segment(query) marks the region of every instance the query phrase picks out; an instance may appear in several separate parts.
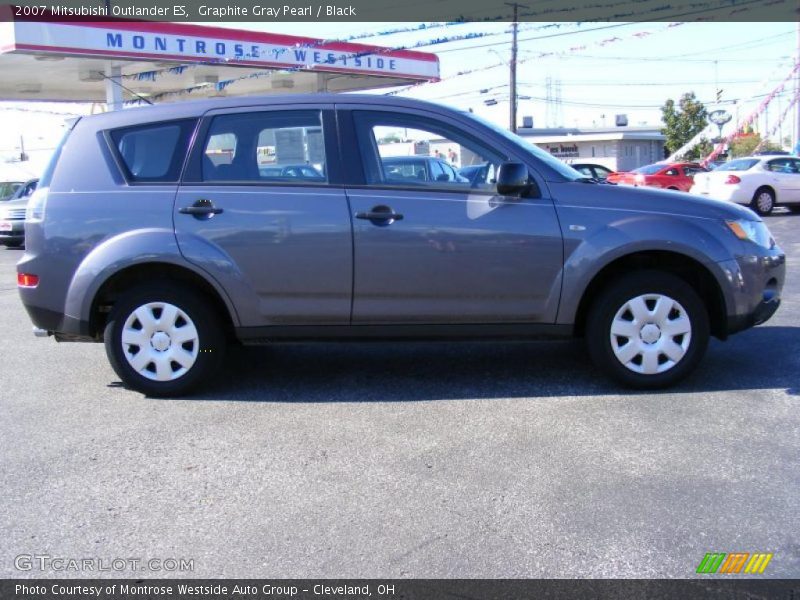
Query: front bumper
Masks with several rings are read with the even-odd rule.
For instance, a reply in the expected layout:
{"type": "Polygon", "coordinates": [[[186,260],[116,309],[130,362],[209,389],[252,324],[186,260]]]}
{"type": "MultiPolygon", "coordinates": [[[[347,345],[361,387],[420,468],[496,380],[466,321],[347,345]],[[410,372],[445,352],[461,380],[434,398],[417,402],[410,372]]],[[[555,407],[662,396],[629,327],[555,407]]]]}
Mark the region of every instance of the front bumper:
{"type": "Polygon", "coordinates": [[[728,301],[727,334],[732,334],[765,322],[775,314],[781,303],[781,294],[785,279],[785,254],[776,246],[772,249],[750,250],[754,253],[738,256],[733,260],[720,263],[730,284],[731,295],[728,301]]]}
{"type": "Polygon", "coordinates": [[[0,229],[0,245],[7,243],[14,243],[23,241],[25,238],[24,221],[13,221],[2,221],[2,223],[11,223],[11,229],[0,229]]]}

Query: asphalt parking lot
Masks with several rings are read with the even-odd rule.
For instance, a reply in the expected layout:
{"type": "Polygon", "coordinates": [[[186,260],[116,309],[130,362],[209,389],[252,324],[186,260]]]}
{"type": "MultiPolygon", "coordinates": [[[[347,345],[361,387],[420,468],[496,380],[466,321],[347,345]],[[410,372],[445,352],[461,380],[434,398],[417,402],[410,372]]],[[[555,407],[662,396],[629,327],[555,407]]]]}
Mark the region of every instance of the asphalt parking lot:
{"type": "Polygon", "coordinates": [[[782,211],[766,221],[790,258],[783,306],[768,324],[712,345],[698,372],[682,385],[665,393],[645,394],[619,390],[591,367],[580,343],[360,344],[237,349],[230,353],[222,378],[204,394],[180,400],[154,400],[120,387],[100,345],[66,344],[35,338],[16,293],[14,267],[22,251],[0,249],[0,571],[1,577],[90,576],[94,573],[17,570],[14,559],[20,555],[84,558],[193,559],[194,572],[105,572],[104,576],[308,577],[691,577],[706,552],[773,552],[766,577],[800,577],[800,216],[782,211]]]}

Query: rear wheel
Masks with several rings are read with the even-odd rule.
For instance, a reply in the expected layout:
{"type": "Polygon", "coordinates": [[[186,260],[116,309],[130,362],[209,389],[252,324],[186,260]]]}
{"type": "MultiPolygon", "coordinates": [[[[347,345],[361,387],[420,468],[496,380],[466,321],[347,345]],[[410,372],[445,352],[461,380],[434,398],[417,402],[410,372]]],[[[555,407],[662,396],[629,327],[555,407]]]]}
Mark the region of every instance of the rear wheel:
{"type": "Polygon", "coordinates": [[[165,283],[138,287],[125,294],[114,306],[105,329],[104,339],[107,356],[116,373],[126,385],[149,396],[167,397],[185,394],[209,379],[220,365],[225,349],[225,340],[219,319],[205,299],[191,289],[165,283]]]}
{"type": "Polygon", "coordinates": [[[650,389],[669,386],[688,375],[699,363],[707,347],[709,336],[709,321],[706,309],[697,293],[683,280],[669,273],[654,271],[639,271],[615,280],[596,300],[588,315],[586,334],[588,348],[594,362],[616,380],[631,387],[650,389]]]}
{"type": "Polygon", "coordinates": [[[755,193],[750,205],[750,206],[758,215],[765,216],[771,214],[774,208],[775,198],[774,192],[768,188],[759,188],[755,193]]]}

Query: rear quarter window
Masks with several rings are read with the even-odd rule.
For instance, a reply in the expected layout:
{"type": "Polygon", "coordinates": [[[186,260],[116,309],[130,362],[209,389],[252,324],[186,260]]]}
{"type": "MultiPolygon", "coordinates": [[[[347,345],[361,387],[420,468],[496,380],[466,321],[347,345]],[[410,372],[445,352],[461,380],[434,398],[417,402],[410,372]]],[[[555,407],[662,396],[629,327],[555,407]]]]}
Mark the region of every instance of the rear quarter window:
{"type": "Polygon", "coordinates": [[[760,159],[736,159],[723,164],[714,169],[716,171],[744,171],[748,170],[758,163],[760,159]]]}
{"type": "Polygon", "coordinates": [[[113,130],[108,133],[112,147],[127,180],[136,183],[173,183],[179,180],[181,168],[185,159],[190,139],[196,120],[190,119],[147,124],[113,130]]]}

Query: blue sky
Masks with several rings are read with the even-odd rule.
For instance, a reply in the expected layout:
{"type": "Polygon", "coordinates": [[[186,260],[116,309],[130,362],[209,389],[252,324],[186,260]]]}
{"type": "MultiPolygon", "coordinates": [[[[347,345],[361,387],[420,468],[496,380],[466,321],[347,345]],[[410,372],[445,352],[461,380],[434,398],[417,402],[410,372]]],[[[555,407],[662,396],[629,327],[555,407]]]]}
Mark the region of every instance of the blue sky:
{"type": "MultiPolygon", "coordinates": [[[[711,108],[719,107],[746,115],[791,69],[797,44],[795,23],[689,23],[668,28],[669,23],[607,24],[567,24],[542,30],[542,23],[528,23],[520,25],[519,95],[531,97],[519,101],[519,116],[532,115],[536,126],[555,124],[570,126],[613,125],[615,114],[627,113],[630,124],[660,125],[660,107],[667,98],[678,98],[683,92],[692,91],[711,108]],[[560,83],[561,109],[548,111],[546,103],[548,77],[554,94],[560,83]],[[716,87],[723,89],[721,105],[715,102],[716,87]],[[545,52],[555,53],[548,57],[538,57],[545,52]],[[602,46],[603,40],[619,38],[602,46]],[[581,45],[586,49],[570,50],[581,45]]],[[[499,33],[494,36],[422,48],[439,54],[443,82],[415,87],[402,95],[445,103],[474,111],[501,124],[508,125],[508,69],[504,64],[510,55],[509,23],[453,25],[417,32],[378,36],[360,41],[383,46],[409,45],[418,41],[473,32],[499,33]],[[451,77],[464,69],[483,69],[470,75],[451,77]],[[496,106],[486,106],[486,100],[496,100],[496,106]]],[[[19,132],[25,132],[28,146],[51,146],[58,138],[58,117],[7,109],[12,107],[54,109],[53,104],[0,104],[0,158],[18,143],[19,132]]],[[[219,23],[223,26],[334,39],[357,33],[384,31],[409,23],[292,24],[284,23],[219,23]]],[[[790,84],[785,95],[773,104],[767,117],[771,126],[794,92],[790,84]]],[[[792,130],[791,118],[783,126],[784,137],[792,130]]],[[[68,106],[63,109],[84,112],[86,107],[68,106]]]]}

